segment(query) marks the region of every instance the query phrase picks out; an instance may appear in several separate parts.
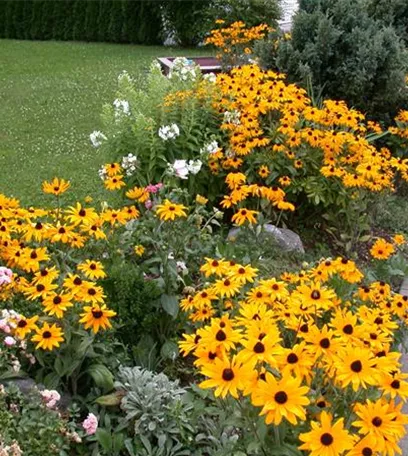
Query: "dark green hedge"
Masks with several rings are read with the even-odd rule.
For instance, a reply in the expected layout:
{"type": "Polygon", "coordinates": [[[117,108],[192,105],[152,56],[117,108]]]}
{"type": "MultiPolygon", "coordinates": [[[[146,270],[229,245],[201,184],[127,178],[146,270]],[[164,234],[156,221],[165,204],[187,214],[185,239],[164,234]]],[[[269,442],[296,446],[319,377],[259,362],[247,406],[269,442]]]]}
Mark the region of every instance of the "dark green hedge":
{"type": "Polygon", "coordinates": [[[36,40],[64,40],[87,41],[101,41],[127,43],[152,44],[161,43],[161,21],[158,1],[113,0],[0,0],[0,38],[6,38],[36,40]]]}

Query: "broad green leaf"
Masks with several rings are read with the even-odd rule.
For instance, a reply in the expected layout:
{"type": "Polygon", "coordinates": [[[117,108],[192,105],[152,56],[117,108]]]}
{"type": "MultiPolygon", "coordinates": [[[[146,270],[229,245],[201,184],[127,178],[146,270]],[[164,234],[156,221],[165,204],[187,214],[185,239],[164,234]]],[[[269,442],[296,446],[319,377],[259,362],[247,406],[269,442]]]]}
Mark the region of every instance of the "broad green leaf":
{"type": "Polygon", "coordinates": [[[178,314],[179,306],[177,296],[173,295],[171,295],[163,294],[161,297],[160,302],[161,300],[162,307],[166,312],[174,318],[176,318],[177,314],[178,314]]]}
{"type": "Polygon", "coordinates": [[[98,386],[102,388],[106,391],[112,390],[114,385],[113,375],[112,374],[107,367],[102,364],[93,364],[86,370],[91,376],[96,384],[98,386]]]}

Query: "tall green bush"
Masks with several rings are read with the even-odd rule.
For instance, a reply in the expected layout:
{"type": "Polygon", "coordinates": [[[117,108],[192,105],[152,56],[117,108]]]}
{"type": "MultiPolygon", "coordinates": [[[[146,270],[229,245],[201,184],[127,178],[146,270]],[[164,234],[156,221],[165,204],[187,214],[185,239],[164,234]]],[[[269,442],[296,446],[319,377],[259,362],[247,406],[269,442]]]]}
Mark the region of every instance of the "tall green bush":
{"type": "Polygon", "coordinates": [[[154,44],[160,42],[162,22],[159,2],[152,0],[138,2],[131,0],[1,0],[0,5],[0,38],[44,40],[67,40],[92,41],[125,42],[143,44],[154,44]]]}
{"type": "Polygon", "coordinates": [[[382,21],[386,24],[393,26],[399,35],[404,41],[407,46],[408,44],[408,2],[405,0],[371,0],[369,4],[369,9],[370,13],[374,18],[382,21]]]}
{"type": "Polygon", "coordinates": [[[303,0],[299,3],[301,8],[294,20],[291,40],[281,40],[274,63],[279,71],[286,72],[292,81],[307,83],[310,79],[315,88],[320,89],[324,96],[336,99],[345,99],[348,104],[361,110],[378,119],[388,120],[407,100],[407,92],[405,86],[405,75],[407,71],[407,53],[395,30],[370,16],[366,0],[315,0],[307,1],[303,0]]]}

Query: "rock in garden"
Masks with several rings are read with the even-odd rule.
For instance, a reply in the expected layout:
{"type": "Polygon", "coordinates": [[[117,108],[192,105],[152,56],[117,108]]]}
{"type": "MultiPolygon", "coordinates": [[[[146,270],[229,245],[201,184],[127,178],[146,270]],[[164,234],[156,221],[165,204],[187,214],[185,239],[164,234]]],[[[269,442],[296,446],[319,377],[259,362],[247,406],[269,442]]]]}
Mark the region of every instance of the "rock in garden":
{"type": "MultiPolygon", "coordinates": [[[[263,233],[265,237],[269,237],[273,238],[279,248],[286,252],[295,252],[303,254],[305,253],[304,247],[301,239],[298,234],[289,229],[279,228],[271,224],[265,224],[263,227],[263,233]]],[[[239,236],[240,228],[232,228],[228,234],[228,241],[239,236]]]]}

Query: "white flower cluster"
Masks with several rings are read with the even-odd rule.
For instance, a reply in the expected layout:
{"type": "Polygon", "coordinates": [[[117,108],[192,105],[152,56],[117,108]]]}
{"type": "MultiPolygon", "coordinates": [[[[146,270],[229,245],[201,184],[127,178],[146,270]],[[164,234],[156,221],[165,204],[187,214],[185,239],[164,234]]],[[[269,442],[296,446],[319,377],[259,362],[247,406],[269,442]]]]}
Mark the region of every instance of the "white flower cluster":
{"type": "Polygon", "coordinates": [[[208,154],[210,155],[216,153],[220,148],[217,141],[214,140],[209,143],[205,144],[200,150],[200,154],[205,155],[203,154],[208,154]]]}
{"type": "Polygon", "coordinates": [[[133,79],[126,70],[123,70],[122,73],[121,72],[118,77],[118,81],[120,84],[123,80],[124,81],[131,83],[133,82],[133,79]]]}
{"type": "Polygon", "coordinates": [[[184,81],[195,81],[197,77],[198,73],[197,66],[193,61],[184,57],[176,57],[173,62],[173,66],[170,71],[168,75],[169,79],[175,78],[184,81]]]}
{"type": "Polygon", "coordinates": [[[134,172],[136,170],[137,164],[137,157],[131,153],[127,154],[129,155],[123,157],[122,160],[121,164],[122,168],[126,171],[126,176],[131,176],[134,172]]]}
{"type": "Polygon", "coordinates": [[[211,83],[215,83],[216,81],[216,74],[211,72],[203,75],[203,79],[211,83]]]}
{"type": "Polygon", "coordinates": [[[224,123],[230,123],[235,125],[239,125],[241,123],[240,120],[240,112],[236,110],[232,111],[225,111],[224,114],[224,123]]]}
{"type": "Polygon", "coordinates": [[[173,175],[182,179],[188,179],[188,175],[190,174],[196,175],[200,170],[202,166],[201,160],[177,160],[172,164],[168,164],[169,172],[173,175]]]}
{"type": "Polygon", "coordinates": [[[90,135],[90,140],[93,146],[96,148],[100,147],[103,141],[108,139],[107,138],[101,131],[93,131],[90,135]]]}
{"type": "Polygon", "coordinates": [[[170,124],[172,125],[165,126],[161,126],[159,129],[158,133],[159,137],[165,141],[169,140],[174,139],[180,135],[180,131],[178,126],[176,125],[178,124],[170,124]]]}
{"type": "Polygon", "coordinates": [[[130,114],[130,109],[129,102],[125,100],[117,99],[115,99],[113,103],[114,108],[114,112],[115,118],[119,118],[123,115],[129,116],[130,114]]]}
{"type": "Polygon", "coordinates": [[[105,167],[106,166],[102,166],[98,171],[98,174],[101,180],[104,181],[106,180],[108,176],[107,175],[107,171],[105,167]]]}

